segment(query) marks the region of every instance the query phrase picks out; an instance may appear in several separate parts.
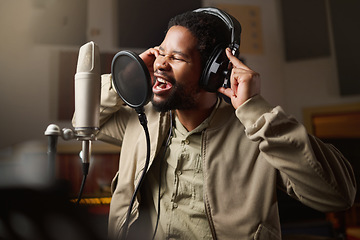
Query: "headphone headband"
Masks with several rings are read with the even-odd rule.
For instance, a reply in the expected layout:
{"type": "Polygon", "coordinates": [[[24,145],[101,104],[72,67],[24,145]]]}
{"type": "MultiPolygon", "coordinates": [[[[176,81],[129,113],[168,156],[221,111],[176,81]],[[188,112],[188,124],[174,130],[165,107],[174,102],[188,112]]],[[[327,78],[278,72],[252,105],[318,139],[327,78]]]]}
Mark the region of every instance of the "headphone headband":
{"type": "Polygon", "coordinates": [[[225,48],[229,46],[234,56],[238,57],[239,53],[240,42],[241,26],[239,22],[233,17],[225,12],[219,9],[215,8],[200,8],[193,11],[193,12],[204,13],[212,15],[222,20],[222,21],[227,27],[231,34],[230,44],[222,42],[217,45],[214,49],[206,63],[199,81],[199,85],[204,89],[209,92],[217,92],[217,89],[222,86],[229,87],[229,79],[231,71],[231,67],[228,59],[225,53],[225,48]]]}
{"type": "Polygon", "coordinates": [[[221,10],[217,8],[212,7],[208,7],[206,8],[199,8],[194,10],[194,12],[204,12],[202,13],[210,14],[219,18],[223,21],[228,28],[231,33],[231,38],[230,47],[234,53],[238,54],[238,50],[240,46],[240,43],[241,27],[240,23],[232,16],[224,11],[221,10]]]}

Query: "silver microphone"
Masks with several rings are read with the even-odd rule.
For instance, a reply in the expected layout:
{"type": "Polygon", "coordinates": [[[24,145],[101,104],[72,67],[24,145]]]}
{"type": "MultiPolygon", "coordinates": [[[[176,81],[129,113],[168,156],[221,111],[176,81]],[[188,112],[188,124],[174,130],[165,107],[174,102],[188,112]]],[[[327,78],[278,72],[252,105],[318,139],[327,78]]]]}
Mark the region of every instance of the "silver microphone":
{"type": "Polygon", "coordinates": [[[100,57],[97,45],[93,42],[89,42],[82,46],[79,51],[77,67],[75,78],[75,131],[77,136],[82,139],[94,139],[94,135],[98,132],[99,128],[100,97],[100,57]]]}
{"type": "MultiPolygon", "coordinates": [[[[74,124],[76,138],[83,141],[83,156],[90,156],[90,141],[95,139],[99,129],[100,99],[100,88],[101,84],[100,69],[100,56],[98,46],[93,42],[88,42],[81,47],[79,51],[76,74],[75,75],[75,126],[74,124]]],[[[89,162],[89,157],[83,157],[83,162],[89,162]]]]}

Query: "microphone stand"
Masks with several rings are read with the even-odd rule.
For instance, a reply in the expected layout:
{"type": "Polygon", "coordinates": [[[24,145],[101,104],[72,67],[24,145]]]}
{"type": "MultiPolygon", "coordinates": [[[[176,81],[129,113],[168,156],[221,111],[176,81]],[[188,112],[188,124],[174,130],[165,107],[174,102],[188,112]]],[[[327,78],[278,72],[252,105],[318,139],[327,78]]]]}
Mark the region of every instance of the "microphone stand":
{"type": "Polygon", "coordinates": [[[82,150],[80,156],[82,160],[83,165],[82,163],[83,178],[82,182],[77,201],[77,205],[80,202],[86,179],[88,173],[91,156],[91,141],[96,139],[96,134],[90,134],[90,136],[86,136],[80,131],[75,131],[71,129],[67,128],[60,129],[60,127],[54,124],[50,124],[47,128],[44,134],[48,137],[48,159],[49,177],[51,181],[55,181],[56,176],[55,172],[56,164],[57,144],[59,135],[63,140],[71,140],[76,139],[82,141],[82,150]]]}
{"type": "Polygon", "coordinates": [[[58,136],[61,134],[60,129],[57,125],[53,124],[50,124],[47,128],[45,132],[45,135],[48,136],[48,149],[47,153],[48,157],[48,168],[49,178],[52,182],[55,178],[55,167],[57,148],[58,136]]]}

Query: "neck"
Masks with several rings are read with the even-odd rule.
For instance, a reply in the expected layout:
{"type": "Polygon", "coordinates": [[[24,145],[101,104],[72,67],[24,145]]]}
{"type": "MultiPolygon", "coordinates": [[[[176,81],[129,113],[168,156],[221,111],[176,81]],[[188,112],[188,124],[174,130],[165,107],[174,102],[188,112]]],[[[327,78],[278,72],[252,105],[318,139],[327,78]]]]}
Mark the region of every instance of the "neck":
{"type": "Polygon", "coordinates": [[[217,99],[216,94],[214,98],[214,96],[202,99],[202,103],[195,107],[191,109],[185,110],[176,110],[176,114],[177,114],[179,120],[188,131],[191,131],[201,124],[205,119],[209,117],[212,111],[215,106],[217,99]]]}

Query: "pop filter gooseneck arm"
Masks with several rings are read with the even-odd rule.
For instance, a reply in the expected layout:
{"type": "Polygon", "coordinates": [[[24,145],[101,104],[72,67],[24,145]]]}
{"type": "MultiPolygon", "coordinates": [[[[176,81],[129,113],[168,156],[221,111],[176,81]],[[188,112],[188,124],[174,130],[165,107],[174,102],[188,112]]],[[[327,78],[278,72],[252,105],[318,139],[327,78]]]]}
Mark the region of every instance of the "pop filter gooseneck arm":
{"type": "Polygon", "coordinates": [[[130,51],[120,51],[114,56],[111,67],[113,85],[121,99],[129,106],[135,109],[138,114],[139,120],[144,129],[147,145],[147,152],[145,164],[140,180],[137,185],[131,199],[120,239],[126,239],[132,210],[136,197],[145,177],[150,161],[150,138],[148,129],[146,116],[144,112],[144,106],[149,102],[151,95],[151,81],[150,74],[143,60],[136,54],[130,51]]]}

